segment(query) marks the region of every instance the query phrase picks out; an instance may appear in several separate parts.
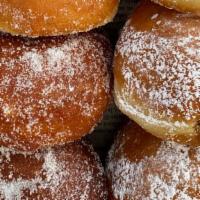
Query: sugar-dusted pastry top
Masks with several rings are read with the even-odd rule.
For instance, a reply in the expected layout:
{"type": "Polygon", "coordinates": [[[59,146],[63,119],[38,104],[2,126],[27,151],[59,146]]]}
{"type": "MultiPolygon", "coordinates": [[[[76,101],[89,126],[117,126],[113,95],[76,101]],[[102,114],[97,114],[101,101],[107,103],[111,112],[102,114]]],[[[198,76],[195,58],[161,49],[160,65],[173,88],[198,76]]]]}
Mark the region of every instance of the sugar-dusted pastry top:
{"type": "Polygon", "coordinates": [[[20,35],[32,37],[39,36],[52,36],[68,34],[72,33],[83,32],[96,28],[105,24],[111,21],[114,17],[116,13],[118,8],[119,0],[64,0],[56,0],[58,1],[50,0],[43,1],[35,0],[27,0],[29,1],[17,0],[14,1],[10,0],[1,0],[0,5],[0,29],[1,31],[10,33],[14,35],[20,35]]]}
{"type": "Polygon", "coordinates": [[[25,150],[34,150],[42,147],[75,140],[92,131],[96,123],[100,121],[109,103],[110,97],[110,87],[109,68],[111,64],[112,52],[108,41],[104,36],[94,33],[85,33],[71,36],[47,38],[30,39],[26,38],[14,37],[2,34],[0,36],[0,146],[15,148],[25,150]]]}
{"type": "Polygon", "coordinates": [[[107,200],[107,188],[103,170],[98,157],[91,146],[83,142],[75,142],[63,146],[50,148],[30,154],[28,153],[17,152],[3,147],[0,148],[0,199],[9,200],[20,200],[24,199],[29,200],[35,199],[52,200],[87,200],[91,199],[100,200],[107,200]]]}
{"type": "Polygon", "coordinates": [[[175,200],[198,200],[200,197],[200,148],[193,148],[170,141],[163,141],[151,135],[132,122],[129,122],[122,130],[118,136],[109,154],[109,159],[107,169],[111,191],[112,189],[113,196],[110,200],[175,200]]]}
{"type": "Polygon", "coordinates": [[[170,138],[179,137],[177,140],[188,142],[199,135],[200,103],[200,33],[200,22],[198,18],[188,14],[179,13],[162,7],[144,0],[134,11],[132,16],[126,24],[122,32],[116,48],[114,64],[115,84],[115,96],[116,102],[122,111],[137,122],[147,130],[152,133],[163,138],[170,138]]]}

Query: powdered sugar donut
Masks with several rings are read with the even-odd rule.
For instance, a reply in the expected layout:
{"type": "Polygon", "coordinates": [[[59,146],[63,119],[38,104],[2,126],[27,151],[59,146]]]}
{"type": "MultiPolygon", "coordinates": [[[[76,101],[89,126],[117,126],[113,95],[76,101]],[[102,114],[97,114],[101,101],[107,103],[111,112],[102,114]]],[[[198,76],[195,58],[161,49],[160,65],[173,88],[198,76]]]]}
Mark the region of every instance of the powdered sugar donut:
{"type": "Polygon", "coordinates": [[[107,168],[110,186],[113,193],[111,200],[165,200],[163,199],[170,200],[174,199],[179,200],[195,200],[200,199],[200,148],[191,148],[185,145],[178,144],[172,141],[162,141],[159,139],[146,132],[137,125],[132,122],[129,122],[120,133],[115,142],[109,154],[109,162],[107,168]]]}
{"type": "Polygon", "coordinates": [[[196,145],[200,144],[200,78],[200,30],[199,32],[200,23],[199,19],[186,14],[181,14],[144,0],[135,10],[132,16],[128,21],[123,30],[116,48],[114,63],[115,86],[115,100],[120,110],[149,132],[161,138],[173,140],[178,142],[196,145]]]}
{"type": "Polygon", "coordinates": [[[100,200],[107,200],[107,189],[103,169],[97,156],[92,147],[84,142],[75,142],[59,147],[50,148],[30,154],[26,153],[19,153],[6,148],[0,147],[0,199],[9,200],[33,199],[54,200],[87,200],[91,199],[100,200]]]}
{"type": "Polygon", "coordinates": [[[84,32],[100,26],[112,21],[112,20],[116,13],[118,8],[119,0],[72,0],[56,0],[58,1],[50,0],[43,1],[33,0],[26,1],[18,0],[13,1],[9,0],[0,0],[0,31],[8,32],[14,35],[20,35],[33,37],[38,36],[51,36],[67,34],[71,33],[84,32]]]}
{"type": "Polygon", "coordinates": [[[83,34],[64,37],[31,39],[16,37],[12,37],[8,35],[0,34],[0,146],[30,151],[47,146],[68,142],[79,138],[92,131],[96,123],[100,121],[110,101],[110,81],[108,69],[111,63],[112,53],[108,40],[100,34],[87,33],[83,34]]]}
{"type": "Polygon", "coordinates": [[[200,16],[200,5],[199,0],[153,0],[154,2],[171,9],[174,9],[181,12],[192,13],[196,15],[200,16]]]}

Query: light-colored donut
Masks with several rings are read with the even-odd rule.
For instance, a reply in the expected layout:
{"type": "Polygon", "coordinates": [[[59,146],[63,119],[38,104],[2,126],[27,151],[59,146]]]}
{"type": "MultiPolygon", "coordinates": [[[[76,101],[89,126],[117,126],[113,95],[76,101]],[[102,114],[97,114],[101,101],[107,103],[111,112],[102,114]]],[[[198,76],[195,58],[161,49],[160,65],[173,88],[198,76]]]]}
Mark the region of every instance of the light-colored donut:
{"type": "Polygon", "coordinates": [[[30,0],[26,1],[22,0],[0,0],[0,30],[6,32],[10,33],[14,35],[20,35],[32,37],[39,36],[51,36],[67,34],[87,31],[105,24],[111,21],[115,15],[118,8],[119,0],[53,0],[47,0],[43,1],[37,0],[30,0]]]}
{"type": "Polygon", "coordinates": [[[191,13],[195,15],[200,16],[200,1],[198,0],[151,0],[154,1],[156,3],[157,3],[170,9],[174,9],[178,11],[187,13],[191,13]]]}

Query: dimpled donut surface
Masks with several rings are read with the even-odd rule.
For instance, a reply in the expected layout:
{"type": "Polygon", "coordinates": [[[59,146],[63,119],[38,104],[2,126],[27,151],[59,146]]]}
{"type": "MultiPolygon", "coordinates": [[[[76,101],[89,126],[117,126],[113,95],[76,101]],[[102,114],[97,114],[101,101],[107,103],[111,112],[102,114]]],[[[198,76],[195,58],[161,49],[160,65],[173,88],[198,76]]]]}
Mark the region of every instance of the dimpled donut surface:
{"type": "Polygon", "coordinates": [[[122,32],[116,48],[114,63],[115,86],[115,100],[120,110],[145,129],[154,135],[163,139],[168,139],[183,143],[195,145],[200,145],[200,50],[200,21],[198,17],[194,17],[188,14],[184,14],[173,11],[147,1],[143,1],[134,11],[132,16],[126,24],[122,32]]]}
{"type": "Polygon", "coordinates": [[[196,200],[200,199],[200,148],[194,148],[171,141],[163,141],[146,132],[136,124],[130,121],[121,131],[117,137],[111,150],[110,149],[107,171],[109,179],[110,190],[112,191],[110,200],[196,200]]]}
{"type": "Polygon", "coordinates": [[[10,33],[14,35],[20,35],[32,37],[39,36],[51,36],[67,34],[87,31],[105,24],[112,20],[116,13],[118,8],[119,0],[53,0],[30,0],[26,1],[22,0],[0,0],[0,30],[6,32],[10,33]]]}
{"type": "Polygon", "coordinates": [[[13,151],[3,147],[0,147],[0,199],[3,200],[88,200],[92,199],[99,200],[107,200],[107,191],[103,168],[100,163],[99,159],[92,147],[84,142],[74,142],[76,143],[71,143],[64,146],[49,148],[30,154],[13,151]]]}
{"type": "Polygon", "coordinates": [[[30,39],[17,37],[1,34],[0,37],[0,146],[30,151],[47,146],[68,142],[79,138],[92,131],[96,123],[100,121],[110,101],[110,80],[108,71],[111,61],[112,53],[108,41],[104,36],[94,33],[82,34],[64,37],[30,39]]]}
{"type": "Polygon", "coordinates": [[[157,3],[170,9],[174,9],[178,11],[188,13],[192,13],[192,14],[200,16],[200,1],[198,0],[151,0],[154,1],[156,3],[157,3]]]}

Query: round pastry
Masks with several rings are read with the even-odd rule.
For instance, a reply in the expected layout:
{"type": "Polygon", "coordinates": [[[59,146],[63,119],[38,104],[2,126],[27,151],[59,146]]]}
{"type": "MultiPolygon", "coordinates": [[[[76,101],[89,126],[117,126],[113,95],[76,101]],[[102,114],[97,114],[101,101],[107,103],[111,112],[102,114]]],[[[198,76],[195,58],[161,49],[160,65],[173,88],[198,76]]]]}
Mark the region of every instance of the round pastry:
{"type": "Polygon", "coordinates": [[[110,200],[170,200],[195,200],[200,199],[200,155],[200,148],[194,148],[176,143],[172,141],[163,141],[145,131],[137,125],[130,121],[124,128],[118,136],[109,154],[109,161],[107,169],[109,180],[109,185],[113,193],[110,200]]]}
{"type": "Polygon", "coordinates": [[[31,39],[16,37],[12,37],[8,35],[0,35],[0,134],[0,146],[3,146],[20,150],[34,150],[46,146],[63,143],[77,139],[92,131],[96,123],[100,121],[110,101],[110,81],[108,68],[111,63],[112,53],[109,43],[102,35],[90,33],[88,33],[64,37],[31,39]]]}
{"type": "Polygon", "coordinates": [[[91,199],[100,200],[107,200],[107,184],[104,175],[103,168],[97,155],[94,151],[92,147],[84,142],[77,142],[75,143],[71,143],[64,146],[49,148],[45,150],[38,151],[32,154],[26,153],[19,153],[0,146],[0,199],[9,200],[32,199],[55,200],[87,200],[91,199]]]}
{"type": "Polygon", "coordinates": [[[196,15],[200,16],[200,5],[199,0],[151,0],[154,1],[156,3],[157,3],[170,9],[174,9],[178,11],[188,13],[192,13],[196,15]]]}
{"type": "Polygon", "coordinates": [[[181,14],[144,0],[135,10],[132,16],[126,24],[122,32],[116,48],[114,61],[115,91],[115,100],[120,110],[140,125],[149,132],[160,138],[173,140],[178,142],[195,145],[200,145],[200,57],[200,20],[187,14],[181,14]]]}
{"type": "Polygon", "coordinates": [[[20,35],[33,37],[38,36],[51,36],[67,34],[87,31],[105,24],[111,21],[115,15],[118,8],[119,0],[88,0],[90,1],[82,0],[56,0],[58,1],[50,0],[42,2],[38,0],[30,0],[26,1],[18,0],[0,0],[0,30],[6,32],[10,33],[14,35],[20,35]]]}

